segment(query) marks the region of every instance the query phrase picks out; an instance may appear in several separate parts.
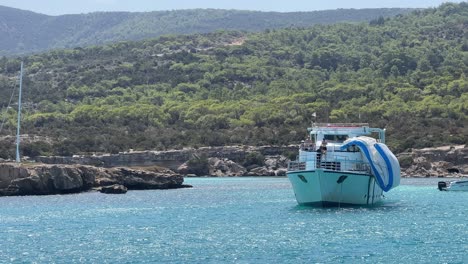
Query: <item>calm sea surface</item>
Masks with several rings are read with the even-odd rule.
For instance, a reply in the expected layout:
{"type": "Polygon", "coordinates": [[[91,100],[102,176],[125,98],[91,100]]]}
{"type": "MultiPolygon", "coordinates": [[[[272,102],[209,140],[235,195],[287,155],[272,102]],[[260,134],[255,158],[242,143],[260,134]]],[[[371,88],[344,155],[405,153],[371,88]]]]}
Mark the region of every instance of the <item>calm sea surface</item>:
{"type": "Polygon", "coordinates": [[[385,202],[381,206],[372,208],[335,208],[331,209],[311,208],[298,206],[287,178],[192,178],[185,181],[195,187],[191,189],[152,191],[131,191],[124,195],[108,195],[97,193],[86,193],[73,195],[0,197],[0,263],[7,263],[243,263],[468,263],[468,192],[441,192],[436,189],[438,179],[402,179],[402,185],[386,194],[385,202]]]}

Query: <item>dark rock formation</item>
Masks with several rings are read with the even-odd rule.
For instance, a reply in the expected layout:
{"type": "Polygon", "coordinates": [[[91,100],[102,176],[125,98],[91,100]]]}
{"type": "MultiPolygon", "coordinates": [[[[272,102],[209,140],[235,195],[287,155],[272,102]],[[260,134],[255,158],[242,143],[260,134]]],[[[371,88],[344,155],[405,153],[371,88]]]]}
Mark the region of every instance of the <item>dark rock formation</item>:
{"type": "Polygon", "coordinates": [[[145,189],[168,189],[181,188],[184,180],[182,176],[178,174],[170,174],[158,173],[141,170],[137,170],[119,167],[121,168],[113,168],[109,169],[97,168],[100,172],[96,177],[96,186],[103,186],[117,184],[123,185],[130,189],[136,189],[140,190],[145,189]]]}
{"type": "Polygon", "coordinates": [[[119,184],[113,184],[115,185],[105,186],[102,187],[98,190],[102,193],[111,194],[122,194],[126,193],[128,189],[124,186],[119,184]]]}
{"type": "Polygon", "coordinates": [[[41,166],[22,166],[15,164],[0,164],[0,195],[34,195],[57,194],[73,193],[88,190],[94,186],[95,178],[96,173],[90,167],[82,166],[59,166],[55,165],[41,166]]]}
{"type": "Polygon", "coordinates": [[[89,166],[77,165],[21,165],[10,163],[0,164],[0,195],[38,195],[59,194],[74,193],[91,190],[92,188],[101,187],[117,184],[121,185],[129,189],[167,189],[189,187],[183,184],[183,176],[173,173],[160,173],[124,168],[118,168],[106,169],[89,166]]]}
{"type": "Polygon", "coordinates": [[[401,153],[397,155],[402,169],[402,177],[460,177],[464,175],[468,175],[468,148],[464,145],[460,145],[458,146],[448,146],[433,148],[415,149],[410,152],[401,153]]]}

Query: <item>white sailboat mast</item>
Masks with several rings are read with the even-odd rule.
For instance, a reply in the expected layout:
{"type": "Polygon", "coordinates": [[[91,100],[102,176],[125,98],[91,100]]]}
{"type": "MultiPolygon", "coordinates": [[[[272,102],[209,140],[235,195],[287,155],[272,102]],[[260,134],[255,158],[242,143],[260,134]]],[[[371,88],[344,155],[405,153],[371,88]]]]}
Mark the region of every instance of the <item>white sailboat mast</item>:
{"type": "Polygon", "coordinates": [[[16,145],[16,162],[19,163],[20,161],[19,144],[20,146],[20,129],[21,109],[22,91],[22,87],[23,67],[23,62],[21,62],[20,78],[19,91],[18,107],[17,126],[16,145]]]}

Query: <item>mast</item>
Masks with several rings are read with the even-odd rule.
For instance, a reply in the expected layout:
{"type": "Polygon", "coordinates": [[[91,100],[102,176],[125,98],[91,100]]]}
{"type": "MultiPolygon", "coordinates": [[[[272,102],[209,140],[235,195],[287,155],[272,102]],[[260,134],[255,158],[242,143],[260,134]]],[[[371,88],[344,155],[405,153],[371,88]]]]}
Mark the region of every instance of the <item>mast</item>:
{"type": "Polygon", "coordinates": [[[20,143],[20,129],[21,109],[22,87],[23,67],[23,60],[21,63],[20,77],[19,90],[18,109],[17,125],[16,146],[16,162],[19,163],[20,161],[19,147],[20,143]]]}

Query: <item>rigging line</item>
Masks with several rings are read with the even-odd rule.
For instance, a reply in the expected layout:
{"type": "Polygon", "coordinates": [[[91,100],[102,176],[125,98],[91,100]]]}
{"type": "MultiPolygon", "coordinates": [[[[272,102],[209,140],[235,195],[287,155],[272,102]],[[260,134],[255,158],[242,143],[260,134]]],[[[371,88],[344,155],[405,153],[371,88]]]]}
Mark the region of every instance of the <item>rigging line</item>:
{"type": "Polygon", "coordinates": [[[3,114],[4,116],[0,125],[0,133],[1,133],[7,117],[7,115],[6,115],[10,107],[11,103],[16,91],[16,87],[18,86],[15,85],[8,104],[3,114]]]}

